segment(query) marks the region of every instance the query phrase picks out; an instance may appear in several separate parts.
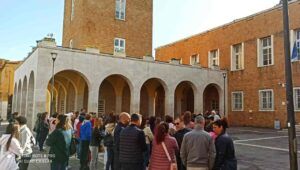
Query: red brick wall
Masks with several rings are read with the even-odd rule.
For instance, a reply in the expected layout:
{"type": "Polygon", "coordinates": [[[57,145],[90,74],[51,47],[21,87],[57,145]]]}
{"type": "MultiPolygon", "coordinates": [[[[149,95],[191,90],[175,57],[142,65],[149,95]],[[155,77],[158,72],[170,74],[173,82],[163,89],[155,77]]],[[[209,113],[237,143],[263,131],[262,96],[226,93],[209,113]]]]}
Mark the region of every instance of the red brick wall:
{"type": "MultiPolygon", "coordinates": [[[[189,64],[190,56],[194,54],[199,54],[200,58],[200,63],[202,67],[208,67],[208,52],[215,49],[220,49],[220,69],[228,69],[228,89],[229,87],[227,106],[229,114],[229,120],[232,125],[241,125],[267,127],[273,127],[275,119],[279,119],[284,126],[286,122],[286,106],[281,104],[285,100],[285,89],[277,84],[285,82],[284,63],[283,38],[282,8],[277,8],[247,18],[194,36],[156,49],[156,60],[167,61],[173,58],[182,58],[183,64],[189,64]],[[257,39],[264,37],[274,35],[274,65],[265,67],[257,67],[257,39]],[[240,71],[230,71],[231,67],[230,58],[231,58],[230,49],[230,45],[244,42],[244,69],[240,71]],[[259,100],[258,91],[263,89],[273,89],[274,95],[274,111],[264,112],[259,111],[259,100]],[[244,111],[235,112],[231,111],[231,91],[244,91],[244,111]]],[[[296,2],[289,5],[290,23],[290,29],[296,29],[300,28],[300,3],[296,2]]],[[[293,79],[294,86],[300,87],[300,61],[292,63],[293,79]]],[[[296,111],[296,121],[300,122],[300,113],[296,111]]]]}

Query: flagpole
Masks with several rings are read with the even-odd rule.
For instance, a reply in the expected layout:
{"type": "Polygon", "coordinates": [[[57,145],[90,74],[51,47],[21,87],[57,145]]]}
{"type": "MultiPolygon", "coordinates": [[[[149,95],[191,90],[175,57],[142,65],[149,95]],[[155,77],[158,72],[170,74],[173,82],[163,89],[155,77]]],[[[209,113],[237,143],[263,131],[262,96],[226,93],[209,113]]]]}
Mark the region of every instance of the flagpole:
{"type": "Polygon", "coordinates": [[[283,20],[284,40],[285,64],[286,89],[287,109],[287,125],[288,129],[289,145],[290,166],[290,170],[296,170],[298,169],[297,158],[297,142],[295,130],[295,115],[294,111],[293,92],[293,84],[292,79],[291,62],[289,32],[289,26],[288,5],[288,0],[282,0],[283,6],[283,20]]]}

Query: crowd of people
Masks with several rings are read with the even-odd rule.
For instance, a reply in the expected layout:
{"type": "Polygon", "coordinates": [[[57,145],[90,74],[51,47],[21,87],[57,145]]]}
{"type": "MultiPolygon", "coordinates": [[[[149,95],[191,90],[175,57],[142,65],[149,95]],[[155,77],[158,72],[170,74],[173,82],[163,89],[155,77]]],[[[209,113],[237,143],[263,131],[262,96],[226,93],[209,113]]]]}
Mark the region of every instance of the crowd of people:
{"type": "Polygon", "coordinates": [[[206,112],[203,114],[195,115],[187,111],[175,118],[168,115],[164,117],[156,117],[152,116],[147,118],[137,113],[129,114],[125,112],[116,115],[112,112],[104,115],[98,115],[95,113],[86,113],[86,109],[81,109],[81,111],[67,114],[59,114],[55,113],[50,116],[47,112],[37,114],[37,118],[33,129],[35,136],[26,125],[27,121],[26,118],[15,113],[0,141],[1,148],[0,159],[0,167],[5,167],[11,169],[27,170],[33,153],[32,147],[36,144],[41,152],[45,152],[45,144],[50,147],[48,157],[50,161],[51,170],[66,170],[69,166],[69,157],[73,155],[80,160],[80,170],[85,170],[89,169],[93,170],[98,169],[98,158],[99,152],[105,152],[107,158],[105,164],[105,170],[166,170],[171,169],[186,170],[233,170],[237,169],[237,164],[233,142],[226,132],[228,125],[226,118],[222,118],[216,111],[206,112]],[[74,147],[76,150],[73,154],[74,147]]]}

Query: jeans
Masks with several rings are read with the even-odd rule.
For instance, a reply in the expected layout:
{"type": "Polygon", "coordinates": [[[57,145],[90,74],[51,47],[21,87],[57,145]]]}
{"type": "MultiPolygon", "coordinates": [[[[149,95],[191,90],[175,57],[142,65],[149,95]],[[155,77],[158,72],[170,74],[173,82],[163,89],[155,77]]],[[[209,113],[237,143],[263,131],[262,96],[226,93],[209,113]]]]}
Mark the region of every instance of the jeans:
{"type": "Polygon", "coordinates": [[[80,159],[81,145],[81,143],[80,138],[77,138],[78,142],[78,144],[76,144],[76,150],[77,158],[80,159]]]}
{"type": "Polygon", "coordinates": [[[106,166],[106,170],[114,170],[114,154],[113,147],[107,147],[107,159],[106,166]]]}
{"type": "Polygon", "coordinates": [[[51,170],[66,170],[67,164],[67,162],[62,163],[54,162],[54,160],[51,164],[51,170]]]}
{"type": "Polygon", "coordinates": [[[99,146],[90,146],[89,149],[90,147],[91,157],[90,166],[90,170],[96,170],[97,168],[98,156],[98,152],[99,146]]]}
{"type": "Polygon", "coordinates": [[[88,169],[88,162],[89,146],[89,141],[83,140],[82,142],[81,140],[81,145],[80,160],[80,169],[88,169]]]}
{"type": "Polygon", "coordinates": [[[23,155],[21,158],[19,165],[19,170],[27,170],[29,165],[29,163],[32,157],[32,154],[27,154],[29,155],[23,155]]]}
{"type": "Polygon", "coordinates": [[[147,165],[148,167],[150,156],[150,144],[147,144],[147,149],[143,154],[144,159],[143,166],[143,170],[146,170],[147,165]]]}
{"type": "Polygon", "coordinates": [[[140,163],[121,163],[121,170],[142,170],[143,168],[143,163],[142,162],[140,163]]]}

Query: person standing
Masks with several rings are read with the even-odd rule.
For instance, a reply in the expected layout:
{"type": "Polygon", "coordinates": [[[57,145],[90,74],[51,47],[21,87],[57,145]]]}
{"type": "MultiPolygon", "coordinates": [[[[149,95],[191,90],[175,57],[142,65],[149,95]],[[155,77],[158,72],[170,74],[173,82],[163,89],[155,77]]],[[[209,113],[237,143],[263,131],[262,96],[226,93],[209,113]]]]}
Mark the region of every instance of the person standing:
{"type": "MultiPolygon", "coordinates": [[[[180,151],[181,147],[184,135],[192,130],[190,129],[185,127],[184,121],[183,121],[182,117],[178,117],[178,118],[174,120],[176,121],[174,122],[176,129],[176,134],[175,132],[174,136],[178,144],[179,148],[180,151]]],[[[180,157],[180,153],[178,152],[176,152],[177,169],[180,170],[186,170],[186,167],[184,166],[180,157]]]]}
{"type": "Polygon", "coordinates": [[[121,170],[121,165],[119,159],[119,151],[120,135],[121,131],[129,124],[130,120],[130,115],[128,113],[124,112],[121,112],[119,116],[119,121],[116,127],[115,128],[113,136],[114,138],[114,170],[121,170]]]}
{"type": "Polygon", "coordinates": [[[153,138],[153,134],[149,126],[147,126],[147,120],[143,118],[142,121],[141,125],[141,129],[143,130],[145,134],[145,138],[147,147],[147,149],[144,153],[143,156],[144,158],[143,169],[146,170],[146,167],[148,167],[150,157],[151,141],[152,143],[154,136],[153,138]]]}
{"type": "Polygon", "coordinates": [[[168,132],[169,132],[169,126],[166,122],[161,122],[157,127],[154,139],[152,143],[152,151],[150,161],[149,169],[152,170],[165,170],[170,169],[171,163],[175,163],[175,153],[178,152],[178,145],[175,138],[170,136],[168,132]]]}
{"type": "Polygon", "coordinates": [[[43,146],[49,132],[48,114],[47,112],[46,112],[45,112],[41,115],[39,123],[38,130],[39,135],[38,136],[39,150],[42,151],[46,151],[43,148],[43,146]]]}
{"type": "Polygon", "coordinates": [[[216,152],[217,152],[215,161],[213,169],[216,170],[236,170],[237,168],[237,161],[235,155],[235,151],[233,142],[229,135],[226,132],[227,127],[228,129],[228,124],[226,119],[225,118],[217,120],[213,124],[213,129],[216,134],[217,134],[217,138],[215,140],[216,152]]]}
{"type": "Polygon", "coordinates": [[[88,165],[88,164],[89,146],[91,138],[92,130],[92,125],[90,121],[91,117],[91,115],[90,114],[86,114],[85,119],[82,124],[80,128],[80,138],[81,144],[80,161],[80,170],[85,170],[89,168],[88,165]]]}
{"type": "Polygon", "coordinates": [[[180,154],[182,162],[187,168],[187,170],[208,170],[212,169],[214,163],[215,153],[215,147],[212,139],[208,133],[204,131],[205,120],[203,116],[199,115],[195,118],[195,125],[194,129],[190,132],[186,133],[183,139],[181,147],[180,154]]]}
{"type": "Polygon", "coordinates": [[[103,141],[105,148],[106,146],[106,150],[107,158],[106,165],[105,169],[108,170],[113,170],[114,168],[114,162],[113,164],[114,156],[114,150],[113,152],[114,147],[113,136],[113,132],[116,126],[115,125],[116,119],[115,121],[115,116],[112,114],[110,114],[106,121],[107,121],[107,124],[105,126],[105,135],[103,141]]]}
{"type": "Polygon", "coordinates": [[[94,118],[94,126],[92,132],[91,140],[89,148],[90,148],[91,155],[90,170],[96,170],[97,168],[98,157],[98,153],[101,141],[103,137],[102,133],[103,134],[104,133],[102,128],[103,124],[102,118],[94,118]]]}
{"type": "Polygon", "coordinates": [[[35,138],[34,138],[32,133],[28,127],[26,126],[27,121],[26,117],[22,116],[20,116],[15,119],[16,121],[20,126],[20,144],[23,151],[23,156],[22,154],[21,159],[19,165],[19,169],[22,170],[27,170],[28,168],[29,163],[32,157],[32,151],[33,153],[32,147],[35,143],[35,138]]]}
{"type": "Polygon", "coordinates": [[[147,149],[144,131],[138,128],[141,124],[141,115],[135,113],[131,115],[131,124],[127,127],[122,130],[120,134],[119,153],[119,157],[121,165],[121,169],[124,170],[142,170],[143,168],[143,154],[147,149]]]}
{"type": "Polygon", "coordinates": [[[0,165],[1,169],[17,170],[18,169],[18,165],[16,161],[16,157],[20,157],[23,153],[23,151],[20,145],[19,138],[19,125],[15,124],[9,124],[6,128],[6,133],[2,135],[2,136],[0,139],[1,150],[0,155],[0,165]]]}
{"type": "Polygon", "coordinates": [[[72,130],[67,121],[67,116],[63,115],[58,115],[56,129],[51,133],[46,141],[46,144],[51,147],[50,148],[49,155],[49,159],[51,159],[51,170],[65,170],[68,164],[69,158],[69,151],[71,142],[72,134],[72,130]]]}

